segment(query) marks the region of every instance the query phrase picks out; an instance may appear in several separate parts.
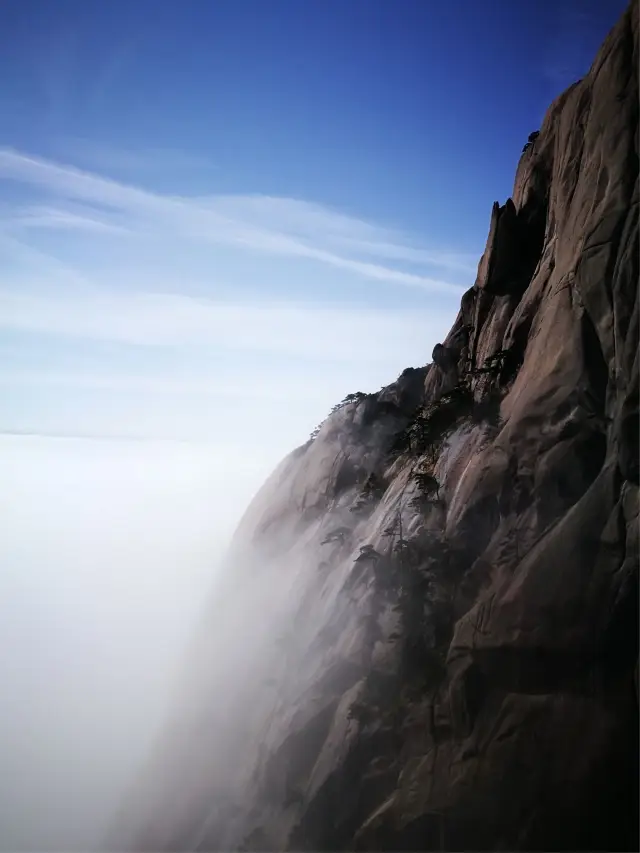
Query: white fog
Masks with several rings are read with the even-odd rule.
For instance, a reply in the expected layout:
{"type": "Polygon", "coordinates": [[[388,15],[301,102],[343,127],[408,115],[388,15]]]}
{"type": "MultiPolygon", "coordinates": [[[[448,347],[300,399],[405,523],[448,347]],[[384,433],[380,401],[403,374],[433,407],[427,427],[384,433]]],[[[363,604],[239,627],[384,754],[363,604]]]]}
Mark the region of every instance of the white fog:
{"type": "Polygon", "coordinates": [[[270,466],[196,443],[111,441],[4,435],[0,440],[0,512],[4,523],[0,544],[0,764],[0,850],[7,851],[97,850],[106,828],[159,727],[185,645],[216,576],[217,565],[237,521],[270,466]]]}

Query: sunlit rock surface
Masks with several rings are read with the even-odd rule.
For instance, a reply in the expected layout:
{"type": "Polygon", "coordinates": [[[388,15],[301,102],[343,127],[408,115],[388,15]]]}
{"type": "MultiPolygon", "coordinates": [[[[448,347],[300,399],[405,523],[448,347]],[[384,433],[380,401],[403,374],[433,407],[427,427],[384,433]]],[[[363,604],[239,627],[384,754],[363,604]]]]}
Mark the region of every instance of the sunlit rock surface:
{"type": "Polygon", "coordinates": [[[407,371],[384,391],[344,404],[327,419],[316,438],[285,459],[252,503],[237,533],[227,572],[196,641],[171,726],[127,802],[112,845],[136,850],[638,850],[638,9],[634,2],[605,41],[588,75],[555,100],[519,162],[511,200],[494,206],[486,250],[450,334],[427,368],[407,371]],[[399,450],[393,444],[425,412],[432,412],[427,443],[399,450]],[[399,604],[408,565],[424,590],[399,604]],[[427,469],[436,486],[422,502],[415,473],[427,469]]]}

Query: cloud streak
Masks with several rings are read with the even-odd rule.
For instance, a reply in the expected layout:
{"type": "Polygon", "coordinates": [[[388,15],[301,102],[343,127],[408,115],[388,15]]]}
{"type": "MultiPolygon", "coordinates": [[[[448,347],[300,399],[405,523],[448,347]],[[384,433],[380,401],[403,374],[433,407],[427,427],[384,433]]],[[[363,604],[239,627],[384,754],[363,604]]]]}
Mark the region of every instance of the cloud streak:
{"type": "Polygon", "coordinates": [[[71,206],[65,209],[44,205],[36,205],[23,208],[18,214],[12,217],[13,225],[19,228],[42,228],[59,230],[84,231],[106,234],[116,234],[125,235],[131,232],[126,227],[99,219],[91,208],[77,206],[75,210],[71,206]]]}
{"type": "MultiPolygon", "coordinates": [[[[0,328],[21,332],[37,333],[147,347],[213,347],[233,353],[266,353],[333,361],[352,361],[383,362],[403,349],[403,342],[416,343],[425,333],[425,319],[409,311],[382,311],[346,305],[308,305],[285,302],[235,302],[177,294],[110,291],[102,289],[69,288],[46,291],[0,289],[0,328]]],[[[435,311],[428,325],[440,325],[446,318],[435,311]]]]}
{"type": "Polygon", "coordinates": [[[251,377],[246,375],[225,377],[206,375],[197,376],[137,375],[129,373],[89,373],[85,371],[67,372],[44,370],[29,370],[0,368],[0,386],[18,386],[23,389],[30,386],[72,390],[86,389],[94,391],[177,397],[212,397],[217,399],[279,403],[295,401],[314,402],[320,394],[326,395],[333,391],[334,384],[316,375],[311,383],[308,376],[283,376],[278,382],[273,376],[262,377],[258,371],[251,377]]]}
{"type": "Polygon", "coordinates": [[[0,180],[8,190],[0,207],[0,253],[3,269],[0,291],[2,421],[6,430],[57,434],[142,435],[228,442],[260,411],[263,444],[274,457],[300,442],[336,400],[353,390],[375,390],[408,365],[423,364],[449,324],[462,288],[454,282],[473,275],[469,256],[426,246],[395,229],[304,200],[260,195],[174,196],[8,148],[0,148],[0,180]],[[364,290],[373,281],[383,286],[364,290]]]}
{"type": "Polygon", "coordinates": [[[145,234],[159,233],[170,237],[247,249],[254,252],[293,258],[305,258],[367,278],[449,295],[461,290],[460,286],[432,273],[434,268],[441,271],[473,274],[469,256],[428,250],[403,239],[403,235],[323,207],[294,199],[257,196],[216,196],[204,198],[170,196],[157,193],[72,167],[4,148],[0,150],[0,177],[35,189],[56,202],[16,210],[1,223],[5,231],[31,227],[107,231],[118,229],[145,234]]]}
{"type": "Polygon", "coordinates": [[[157,176],[195,174],[204,175],[218,168],[211,160],[198,154],[168,147],[139,147],[135,149],[98,142],[93,139],[67,135],[54,139],[55,150],[74,161],[78,165],[89,169],[100,170],[118,174],[157,176]]]}

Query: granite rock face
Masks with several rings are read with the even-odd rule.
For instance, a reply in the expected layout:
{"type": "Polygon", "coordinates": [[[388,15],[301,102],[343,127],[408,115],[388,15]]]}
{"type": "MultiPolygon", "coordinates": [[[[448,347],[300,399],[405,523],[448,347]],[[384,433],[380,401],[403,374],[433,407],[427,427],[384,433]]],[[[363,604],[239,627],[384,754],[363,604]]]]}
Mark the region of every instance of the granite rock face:
{"type": "Polygon", "coordinates": [[[211,666],[195,666],[187,712],[182,707],[122,826],[129,826],[128,850],[638,850],[638,434],[639,370],[638,7],[633,3],[603,44],[588,75],[556,99],[522,155],[510,200],[493,208],[487,247],[449,335],[426,368],[407,371],[384,391],[348,402],[329,417],[315,439],[286,458],[252,504],[238,532],[223,597],[198,643],[200,659],[211,666]],[[231,664],[213,648],[233,644],[241,633],[244,645],[231,664]]]}

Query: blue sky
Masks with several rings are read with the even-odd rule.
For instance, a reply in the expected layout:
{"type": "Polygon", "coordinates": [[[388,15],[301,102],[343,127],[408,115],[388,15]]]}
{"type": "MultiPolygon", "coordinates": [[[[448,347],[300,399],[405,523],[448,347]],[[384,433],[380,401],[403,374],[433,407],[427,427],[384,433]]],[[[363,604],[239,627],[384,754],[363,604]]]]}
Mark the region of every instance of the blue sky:
{"type": "Polygon", "coordinates": [[[6,529],[0,539],[0,680],[3,685],[0,743],[6,785],[0,779],[0,850],[100,850],[98,840],[159,726],[187,638],[212,593],[214,578],[239,515],[280,457],[304,441],[334,403],[353,390],[376,391],[410,365],[425,364],[456,316],[461,293],[473,283],[494,200],[508,197],[522,146],[555,95],[585,72],[623,5],[619,0],[530,0],[35,0],[0,0],[0,508],[6,529]]]}
{"type": "Polygon", "coordinates": [[[232,448],[250,443],[257,410],[273,458],[301,441],[334,401],[352,390],[376,390],[408,365],[424,363],[455,317],[461,292],[472,284],[494,200],[508,197],[522,144],[539,123],[551,99],[584,72],[625,3],[567,0],[534,3],[409,0],[134,0],[5,0],[0,7],[0,428],[8,431],[204,440],[232,448]]]}

